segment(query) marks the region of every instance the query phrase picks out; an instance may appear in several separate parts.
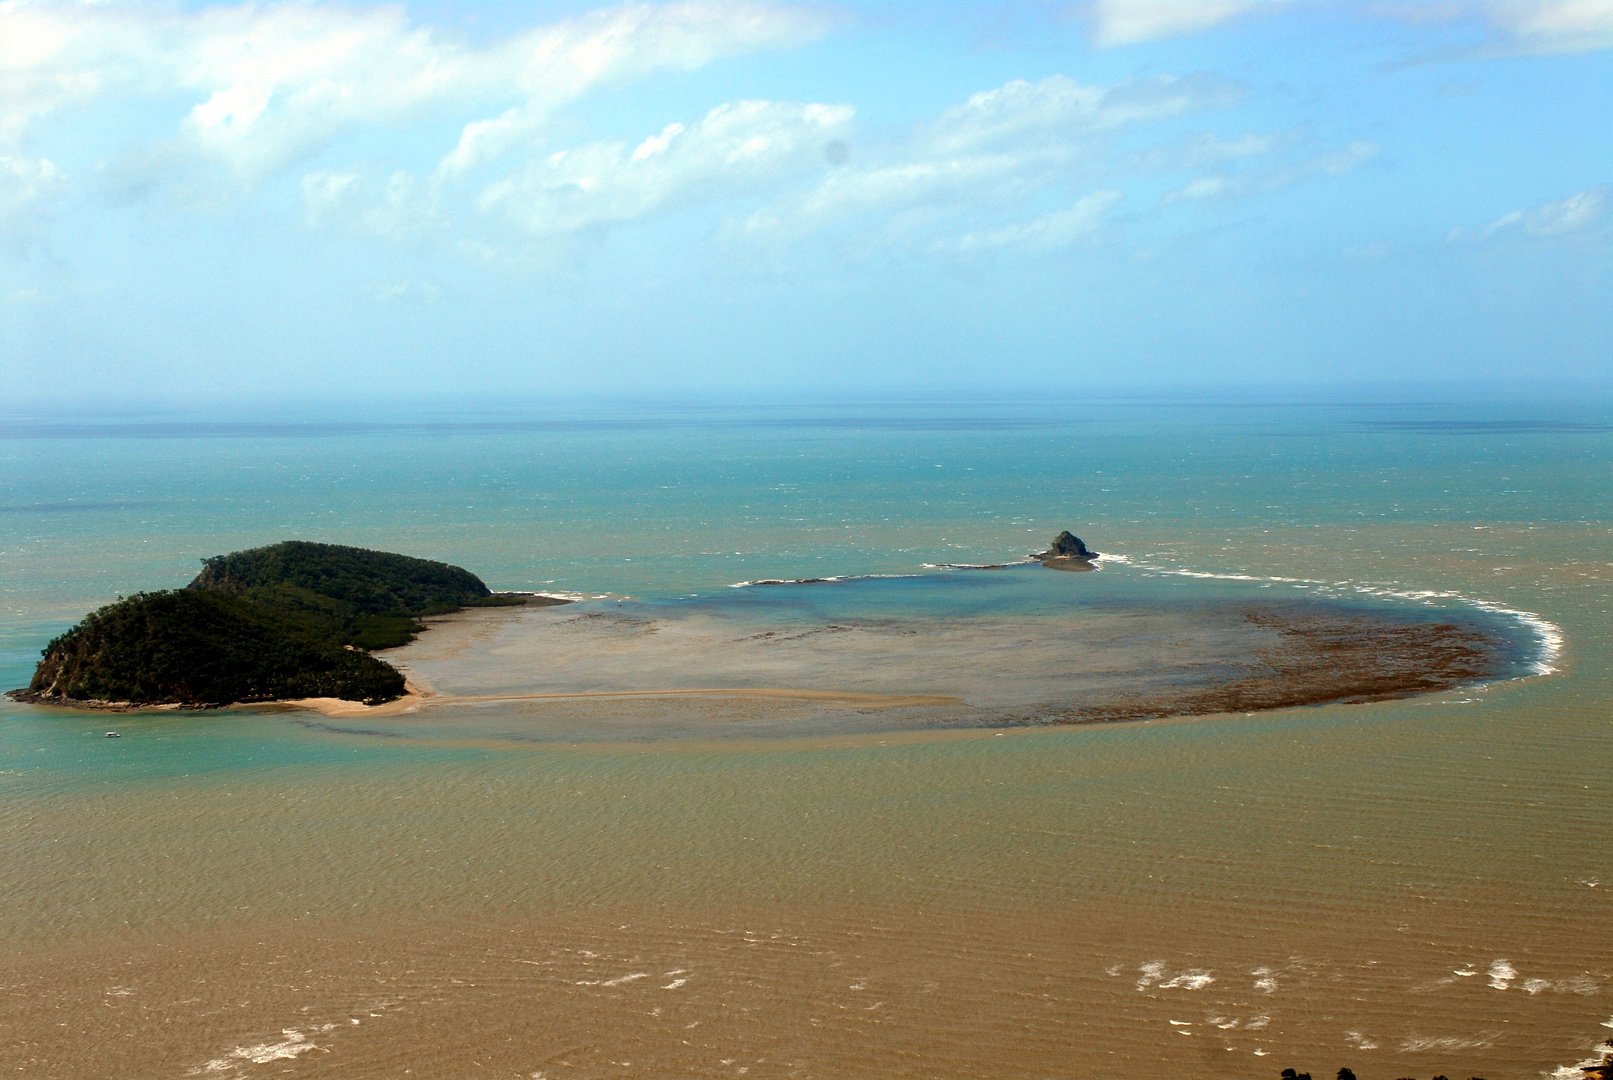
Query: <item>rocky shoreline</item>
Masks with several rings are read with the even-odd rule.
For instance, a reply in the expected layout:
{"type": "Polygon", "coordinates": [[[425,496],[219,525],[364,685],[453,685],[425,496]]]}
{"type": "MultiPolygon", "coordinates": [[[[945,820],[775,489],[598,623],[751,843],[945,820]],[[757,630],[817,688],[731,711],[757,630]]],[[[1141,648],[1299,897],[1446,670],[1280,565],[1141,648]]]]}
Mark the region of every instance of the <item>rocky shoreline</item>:
{"type": "Polygon", "coordinates": [[[72,698],[35,691],[28,688],[19,688],[5,691],[3,696],[19,703],[45,706],[72,711],[98,712],[116,714],[153,711],[204,711],[222,708],[220,704],[186,703],[164,703],[156,704],[127,701],[108,701],[92,699],[72,698]]]}

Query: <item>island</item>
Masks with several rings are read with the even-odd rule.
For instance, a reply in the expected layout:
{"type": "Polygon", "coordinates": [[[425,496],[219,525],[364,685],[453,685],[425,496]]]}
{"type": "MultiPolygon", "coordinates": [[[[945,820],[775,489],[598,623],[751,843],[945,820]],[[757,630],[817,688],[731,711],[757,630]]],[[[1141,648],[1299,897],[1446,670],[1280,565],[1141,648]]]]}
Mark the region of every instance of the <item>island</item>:
{"type": "Polygon", "coordinates": [[[1083,540],[1065,529],[1054,538],[1049,549],[1031,556],[1048,569],[1082,571],[1095,569],[1095,563],[1101,553],[1090,550],[1083,540]]]}
{"type": "Polygon", "coordinates": [[[426,627],[418,620],[467,608],[566,602],[558,598],[494,592],[474,573],[445,563],[367,549],[301,541],[286,542],[204,559],[202,572],[183,589],[139,593],[100,608],[47,645],[28,688],[8,692],[14,700],[92,708],[170,707],[203,708],[246,702],[325,697],[380,704],[405,693],[404,675],[371,652],[406,644],[426,627]]]}

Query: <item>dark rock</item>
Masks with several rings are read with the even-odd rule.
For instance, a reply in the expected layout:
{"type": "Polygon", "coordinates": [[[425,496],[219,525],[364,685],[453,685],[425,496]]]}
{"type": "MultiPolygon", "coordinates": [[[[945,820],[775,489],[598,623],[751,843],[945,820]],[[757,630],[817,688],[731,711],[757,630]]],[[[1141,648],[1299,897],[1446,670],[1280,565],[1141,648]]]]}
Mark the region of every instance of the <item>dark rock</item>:
{"type": "Polygon", "coordinates": [[[1090,550],[1080,538],[1066,530],[1060,532],[1053,540],[1049,550],[1040,554],[1040,558],[1060,558],[1093,559],[1100,553],[1090,550]]]}

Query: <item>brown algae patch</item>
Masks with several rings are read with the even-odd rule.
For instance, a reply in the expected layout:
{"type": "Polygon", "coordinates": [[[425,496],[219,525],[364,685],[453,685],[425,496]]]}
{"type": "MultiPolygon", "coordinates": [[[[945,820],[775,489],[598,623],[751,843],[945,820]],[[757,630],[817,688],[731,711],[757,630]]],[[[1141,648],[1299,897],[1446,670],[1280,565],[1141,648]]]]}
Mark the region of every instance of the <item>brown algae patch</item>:
{"type": "Polygon", "coordinates": [[[467,612],[437,622],[433,632],[388,655],[410,678],[410,695],[378,708],[318,699],[294,703],[334,717],[427,717],[489,730],[490,738],[527,739],[828,735],[924,729],[1091,723],[1271,710],[1331,703],[1380,701],[1446,691],[1514,674],[1516,642],[1464,612],[1443,613],[1283,598],[1253,602],[1198,602],[1182,606],[1104,604],[1073,611],[977,611],[932,615],[854,610],[818,620],[792,609],[608,602],[569,608],[467,612]]]}

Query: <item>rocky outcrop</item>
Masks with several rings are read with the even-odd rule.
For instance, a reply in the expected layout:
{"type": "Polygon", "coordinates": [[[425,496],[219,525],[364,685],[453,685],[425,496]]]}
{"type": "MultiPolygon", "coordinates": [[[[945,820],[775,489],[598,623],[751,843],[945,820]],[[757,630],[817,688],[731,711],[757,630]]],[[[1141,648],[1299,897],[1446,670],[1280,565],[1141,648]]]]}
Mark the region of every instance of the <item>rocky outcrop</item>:
{"type": "Polygon", "coordinates": [[[1095,560],[1099,556],[1098,552],[1090,550],[1082,540],[1067,530],[1063,530],[1053,540],[1050,548],[1034,556],[1044,562],[1055,559],[1063,559],[1087,561],[1095,560]]]}

